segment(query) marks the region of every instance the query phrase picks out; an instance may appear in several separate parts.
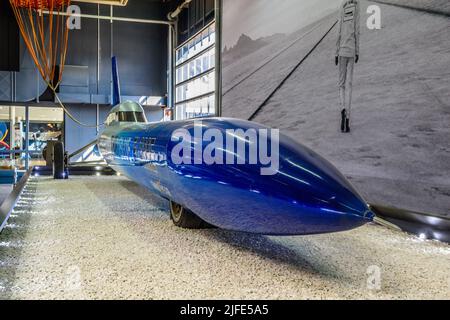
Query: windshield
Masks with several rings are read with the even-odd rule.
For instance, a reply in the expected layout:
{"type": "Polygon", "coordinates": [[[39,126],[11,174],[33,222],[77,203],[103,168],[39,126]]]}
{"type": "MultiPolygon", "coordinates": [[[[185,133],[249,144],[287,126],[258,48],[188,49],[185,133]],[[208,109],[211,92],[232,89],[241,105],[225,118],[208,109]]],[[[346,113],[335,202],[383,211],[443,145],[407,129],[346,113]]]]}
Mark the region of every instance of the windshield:
{"type": "Polygon", "coordinates": [[[144,113],[140,112],[129,111],[125,112],[121,111],[122,112],[118,112],[118,121],[121,122],[134,122],[143,123],[147,122],[145,117],[144,113]]]}

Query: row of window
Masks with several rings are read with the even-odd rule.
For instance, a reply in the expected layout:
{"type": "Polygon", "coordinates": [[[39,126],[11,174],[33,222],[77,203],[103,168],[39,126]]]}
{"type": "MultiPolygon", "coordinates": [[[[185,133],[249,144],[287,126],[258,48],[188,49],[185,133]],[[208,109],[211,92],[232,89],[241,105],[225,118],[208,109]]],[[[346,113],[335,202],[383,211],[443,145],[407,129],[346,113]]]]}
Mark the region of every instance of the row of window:
{"type": "Polygon", "coordinates": [[[210,26],[206,28],[196,36],[192,38],[192,39],[188,41],[176,51],[176,66],[188,60],[207,48],[214,44],[215,44],[215,24],[211,24],[210,26]]]}
{"type": "Polygon", "coordinates": [[[177,68],[176,73],[176,84],[186,81],[195,77],[203,73],[213,69],[215,66],[215,47],[212,47],[200,56],[197,58],[177,68]]]}
{"type": "Polygon", "coordinates": [[[215,45],[215,24],[212,23],[176,50],[176,89],[175,94],[176,116],[178,120],[208,116],[215,114],[215,69],[216,50],[215,45]]]}
{"type": "Polygon", "coordinates": [[[211,94],[210,96],[196,100],[186,103],[181,103],[176,106],[176,114],[177,120],[196,118],[210,116],[215,114],[215,95],[211,94]]]}
{"type": "Polygon", "coordinates": [[[176,102],[177,104],[187,100],[195,99],[195,98],[215,91],[215,72],[211,71],[205,75],[179,86],[176,89],[176,102]]]}

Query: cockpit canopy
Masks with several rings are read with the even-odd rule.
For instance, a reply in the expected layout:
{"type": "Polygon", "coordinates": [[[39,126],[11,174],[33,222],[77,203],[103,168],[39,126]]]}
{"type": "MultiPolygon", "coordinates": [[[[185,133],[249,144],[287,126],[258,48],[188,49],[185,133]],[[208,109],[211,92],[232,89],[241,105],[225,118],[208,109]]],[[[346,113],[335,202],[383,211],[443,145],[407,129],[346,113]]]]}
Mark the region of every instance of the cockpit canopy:
{"type": "Polygon", "coordinates": [[[107,119],[105,124],[109,126],[120,123],[147,123],[147,121],[143,107],[139,104],[135,102],[129,101],[120,104],[114,107],[111,111],[107,119]]]}

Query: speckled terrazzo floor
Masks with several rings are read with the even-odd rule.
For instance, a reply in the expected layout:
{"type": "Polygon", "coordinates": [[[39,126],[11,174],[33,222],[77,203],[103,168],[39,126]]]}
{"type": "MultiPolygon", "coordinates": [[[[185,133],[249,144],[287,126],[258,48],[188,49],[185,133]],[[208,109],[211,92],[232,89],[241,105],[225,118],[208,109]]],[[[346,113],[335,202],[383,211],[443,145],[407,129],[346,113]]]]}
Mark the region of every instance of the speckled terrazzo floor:
{"type": "Polygon", "coordinates": [[[176,228],[168,218],[167,204],[123,177],[75,177],[67,181],[55,181],[49,178],[31,178],[5,230],[0,236],[0,299],[340,299],[374,299],[389,298],[450,299],[450,246],[435,242],[421,241],[412,236],[374,225],[339,234],[282,238],[243,234],[217,230],[188,231],[176,228]]]}

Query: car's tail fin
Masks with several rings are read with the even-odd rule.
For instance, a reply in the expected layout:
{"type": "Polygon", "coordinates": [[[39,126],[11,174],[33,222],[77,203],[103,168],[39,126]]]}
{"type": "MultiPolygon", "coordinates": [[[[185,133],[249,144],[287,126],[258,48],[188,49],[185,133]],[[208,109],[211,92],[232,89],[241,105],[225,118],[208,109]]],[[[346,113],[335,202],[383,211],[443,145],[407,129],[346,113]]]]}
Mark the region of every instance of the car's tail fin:
{"type": "Polygon", "coordinates": [[[112,87],[112,106],[115,106],[121,103],[120,84],[118,69],[117,59],[114,55],[114,57],[112,57],[112,82],[113,80],[112,87]]]}

